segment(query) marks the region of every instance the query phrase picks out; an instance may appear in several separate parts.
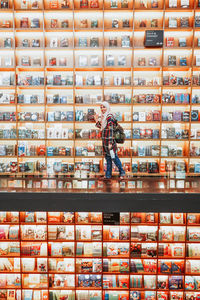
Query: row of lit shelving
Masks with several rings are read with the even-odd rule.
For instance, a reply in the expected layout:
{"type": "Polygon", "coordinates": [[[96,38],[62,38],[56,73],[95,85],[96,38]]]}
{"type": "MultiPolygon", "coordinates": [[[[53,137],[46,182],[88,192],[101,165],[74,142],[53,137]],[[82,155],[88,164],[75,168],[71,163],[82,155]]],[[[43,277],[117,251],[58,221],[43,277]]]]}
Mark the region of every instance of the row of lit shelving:
{"type": "Polygon", "coordinates": [[[171,0],[161,1],[156,0],[152,1],[147,0],[135,1],[124,0],[118,1],[112,1],[114,0],[109,1],[95,0],[96,1],[88,0],[85,1],[81,0],[72,1],[64,0],[60,1],[56,0],[44,1],[39,0],[35,1],[14,1],[4,0],[1,4],[1,9],[12,9],[13,6],[16,9],[31,9],[36,10],[45,8],[46,9],[78,9],[96,10],[109,9],[149,9],[153,10],[160,9],[176,9],[174,8],[190,9],[194,8],[198,9],[200,6],[199,1],[183,0],[179,1],[175,0],[171,0]]]}

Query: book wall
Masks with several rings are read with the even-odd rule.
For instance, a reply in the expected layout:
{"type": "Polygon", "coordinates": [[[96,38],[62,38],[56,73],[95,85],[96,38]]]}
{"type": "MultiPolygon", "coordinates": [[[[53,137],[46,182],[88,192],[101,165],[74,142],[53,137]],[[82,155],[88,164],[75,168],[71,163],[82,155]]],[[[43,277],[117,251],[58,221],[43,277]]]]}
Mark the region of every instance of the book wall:
{"type": "Polygon", "coordinates": [[[0,136],[1,175],[41,175],[45,176],[72,175],[77,178],[97,176],[104,173],[105,161],[103,157],[99,130],[95,126],[93,115],[95,111],[99,111],[99,103],[104,100],[109,102],[118,121],[123,126],[126,136],[125,144],[119,146],[119,155],[127,174],[131,176],[140,175],[168,175],[172,172],[185,175],[199,175],[199,91],[200,37],[199,33],[200,15],[199,2],[195,0],[176,0],[156,1],[139,0],[81,1],[2,0],[0,11],[0,89],[0,119],[1,123],[0,136]]]}
{"type": "Polygon", "coordinates": [[[64,299],[77,300],[92,299],[99,300],[120,299],[162,300],[198,299],[200,291],[199,283],[200,279],[200,213],[149,213],[125,212],[121,213],[79,212],[2,212],[0,214],[0,293],[2,299],[18,300],[30,299],[64,299]]]}

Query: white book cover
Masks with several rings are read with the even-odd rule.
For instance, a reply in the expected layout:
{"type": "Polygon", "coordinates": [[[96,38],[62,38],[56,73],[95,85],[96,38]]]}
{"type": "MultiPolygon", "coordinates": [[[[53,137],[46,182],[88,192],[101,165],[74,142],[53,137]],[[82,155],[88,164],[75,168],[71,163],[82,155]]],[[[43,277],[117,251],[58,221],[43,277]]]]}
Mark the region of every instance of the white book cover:
{"type": "Polygon", "coordinates": [[[50,48],[54,48],[58,47],[58,39],[56,38],[51,38],[50,43],[50,48]]]}
{"type": "Polygon", "coordinates": [[[102,81],[100,76],[99,75],[95,75],[97,76],[94,76],[94,82],[96,86],[100,86],[102,81]]]}
{"type": "MultiPolygon", "coordinates": [[[[82,187],[83,189],[87,189],[88,181],[86,180],[82,180],[82,187]]],[[[85,176],[86,175],[82,172],[81,173],[81,178],[84,178],[88,177],[86,176],[85,176]],[[82,176],[82,175],[83,174],[85,175],[83,177],[82,176]]]]}
{"type": "Polygon", "coordinates": [[[79,75],[76,74],[76,86],[82,86],[83,84],[83,76],[79,75]]]}
{"type": "Polygon", "coordinates": [[[49,262],[49,271],[56,271],[57,269],[57,259],[51,259],[50,257],[49,262]]]}
{"type": "Polygon", "coordinates": [[[74,226],[67,226],[65,227],[66,229],[65,228],[66,235],[66,239],[71,240],[75,239],[74,238],[74,226]]]}
{"type": "Polygon", "coordinates": [[[196,133],[197,133],[195,128],[191,128],[191,139],[196,139],[196,133]]]}
{"type": "Polygon", "coordinates": [[[39,9],[39,4],[37,0],[31,0],[31,8],[34,9],[39,9]]]}
{"type": "Polygon", "coordinates": [[[185,181],[183,180],[177,180],[176,184],[176,188],[184,188],[185,181]]]}
{"type": "Polygon", "coordinates": [[[161,149],[161,156],[168,156],[168,148],[164,146],[162,146],[161,149]]]}
{"type": "Polygon", "coordinates": [[[33,295],[33,300],[36,300],[41,299],[41,291],[40,290],[36,291],[38,290],[34,290],[33,295]]]}
{"type": "Polygon", "coordinates": [[[52,243],[51,246],[51,254],[54,256],[58,256],[62,255],[62,244],[60,243],[52,243]]]}
{"type": "Polygon", "coordinates": [[[40,272],[47,272],[47,258],[38,258],[37,261],[37,271],[40,272]]]}
{"type": "Polygon", "coordinates": [[[183,213],[173,213],[173,224],[183,224],[183,213]]]}
{"type": "Polygon", "coordinates": [[[119,237],[119,227],[110,227],[109,232],[109,240],[113,240],[117,239],[118,241],[119,237]]]}
{"type": "Polygon", "coordinates": [[[76,292],[77,300],[88,300],[89,298],[88,291],[78,291],[76,292]]]}
{"type": "MultiPolygon", "coordinates": [[[[15,300],[16,298],[16,291],[14,290],[7,290],[7,300],[15,300]]],[[[25,298],[23,299],[25,300],[25,298]]]]}
{"type": "Polygon", "coordinates": [[[92,255],[93,253],[93,244],[91,243],[85,243],[84,246],[84,254],[87,255],[92,255]]]}
{"type": "Polygon", "coordinates": [[[90,240],[91,238],[91,226],[82,226],[81,228],[80,226],[81,235],[81,237],[80,235],[81,240],[90,240]]]}
{"type": "Polygon", "coordinates": [[[88,57],[84,55],[80,55],[79,58],[79,67],[83,67],[88,66],[88,57]]]}
{"type": "Polygon", "coordinates": [[[41,223],[46,221],[46,212],[36,212],[36,221],[37,223],[41,223]]]}
{"type": "Polygon", "coordinates": [[[55,138],[57,139],[61,139],[62,137],[62,133],[60,129],[59,128],[55,128],[55,138]]]}
{"type": "Polygon", "coordinates": [[[170,224],[171,222],[171,213],[160,213],[160,223],[165,224],[170,224]]]}
{"type": "Polygon", "coordinates": [[[67,270],[66,269],[64,261],[59,260],[57,263],[57,271],[61,272],[59,271],[63,272],[67,270]]]}
{"type": "Polygon", "coordinates": [[[4,64],[7,68],[8,67],[12,66],[12,57],[5,57],[4,60],[4,64]]]}
{"type": "Polygon", "coordinates": [[[177,0],[169,0],[169,7],[171,8],[175,7],[173,8],[177,7],[177,0]]]}
{"type": "Polygon", "coordinates": [[[27,0],[21,0],[21,9],[27,9],[28,7],[29,1],[27,0]]]}
{"type": "Polygon", "coordinates": [[[169,28],[177,28],[177,18],[175,17],[169,17],[169,28]]]}
{"type": "Polygon", "coordinates": [[[15,271],[18,270],[16,271],[20,270],[20,258],[14,258],[14,269],[15,271]]]}
{"type": "Polygon", "coordinates": [[[54,138],[55,136],[55,129],[53,128],[47,128],[47,138],[50,139],[54,138]]]}
{"type": "Polygon", "coordinates": [[[196,55],[196,66],[200,66],[200,55],[196,55]]]}
{"type": "Polygon", "coordinates": [[[26,258],[22,260],[22,268],[23,272],[33,272],[35,269],[35,258],[26,258]]]}
{"type": "Polygon", "coordinates": [[[32,300],[33,294],[33,290],[23,290],[23,299],[26,300],[32,300]]]}
{"type": "Polygon", "coordinates": [[[146,116],[145,112],[139,112],[139,121],[146,121],[146,116]]]}
{"type": "Polygon", "coordinates": [[[185,8],[189,7],[189,0],[181,0],[181,7],[185,8]]]}
{"type": "Polygon", "coordinates": [[[75,270],[74,271],[75,265],[74,264],[74,260],[69,258],[65,258],[67,259],[64,259],[65,268],[66,272],[74,272],[75,270]]]}
{"type": "Polygon", "coordinates": [[[63,128],[62,131],[62,139],[68,139],[68,128],[63,128]]]}

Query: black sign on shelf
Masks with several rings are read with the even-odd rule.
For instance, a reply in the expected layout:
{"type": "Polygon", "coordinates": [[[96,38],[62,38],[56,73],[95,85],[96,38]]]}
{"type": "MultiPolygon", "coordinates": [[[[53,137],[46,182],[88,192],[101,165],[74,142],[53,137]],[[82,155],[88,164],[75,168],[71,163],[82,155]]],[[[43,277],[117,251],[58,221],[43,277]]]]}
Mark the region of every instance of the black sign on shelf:
{"type": "Polygon", "coordinates": [[[120,224],[120,214],[118,213],[104,213],[103,216],[103,224],[106,225],[116,225],[120,224]]]}
{"type": "Polygon", "coordinates": [[[163,45],[163,30],[146,30],[145,35],[145,47],[162,47],[163,45]]]}

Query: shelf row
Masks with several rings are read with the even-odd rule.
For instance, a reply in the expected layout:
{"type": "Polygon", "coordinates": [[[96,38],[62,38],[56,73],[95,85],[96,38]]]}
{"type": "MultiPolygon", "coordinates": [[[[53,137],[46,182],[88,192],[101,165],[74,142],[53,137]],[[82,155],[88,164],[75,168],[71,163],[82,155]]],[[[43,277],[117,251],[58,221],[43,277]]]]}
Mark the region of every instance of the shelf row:
{"type": "MultiPolygon", "coordinates": [[[[10,176],[1,176],[0,182],[0,186],[2,191],[9,191],[14,190],[15,192],[22,191],[20,192],[29,191],[64,191],[68,192],[95,191],[101,192],[106,190],[107,186],[107,182],[102,179],[103,175],[98,177],[94,178],[93,174],[87,178],[72,178],[68,175],[61,174],[53,176],[45,176],[41,177],[37,174],[33,174],[31,180],[28,174],[13,174],[10,176]]],[[[160,175],[153,174],[147,173],[136,173],[128,176],[126,180],[119,181],[117,177],[113,178],[112,183],[112,192],[139,191],[148,191],[150,187],[152,191],[160,192],[166,190],[171,192],[174,191],[185,191],[189,190],[193,192],[198,192],[199,185],[196,180],[197,174],[187,174],[187,179],[181,179],[173,172],[168,172],[164,174],[165,178],[160,178],[160,175]],[[159,177],[159,181],[155,181],[155,176],[159,177]],[[152,190],[152,183],[154,183],[154,186],[152,190]]]]}
{"type": "Polygon", "coordinates": [[[130,31],[131,28],[144,30],[147,28],[160,29],[169,29],[190,30],[194,29],[198,30],[200,26],[200,9],[196,10],[196,11],[188,9],[184,11],[179,9],[181,16],[177,16],[176,12],[177,8],[172,11],[155,10],[145,11],[140,10],[132,11],[121,11],[111,12],[113,11],[103,12],[84,12],[63,12],[54,10],[52,16],[52,11],[23,11],[19,10],[11,11],[0,11],[0,14],[2,18],[0,24],[0,28],[4,30],[14,29],[19,30],[29,29],[30,30],[44,29],[48,30],[57,29],[76,31],[76,30],[103,31],[109,30],[113,31],[118,30],[123,30],[130,31]]]}
{"type": "Polygon", "coordinates": [[[200,276],[189,276],[173,275],[157,275],[121,275],[81,274],[77,275],[67,274],[49,274],[49,276],[46,274],[21,274],[0,274],[1,282],[1,288],[8,289],[12,288],[21,289],[45,289],[50,288],[61,289],[65,290],[66,289],[72,290],[76,288],[82,290],[86,289],[99,290],[104,290],[108,289],[113,290],[129,290],[129,288],[133,290],[139,291],[152,290],[164,290],[162,291],[168,290],[189,291],[193,290],[195,291],[199,291],[199,286],[200,276]]]}
{"type": "Polygon", "coordinates": [[[164,300],[171,299],[169,300],[178,299],[182,300],[187,298],[187,300],[195,298],[199,296],[199,292],[186,292],[184,293],[179,291],[175,292],[175,291],[166,292],[158,291],[157,293],[154,291],[147,291],[143,292],[139,291],[131,291],[129,294],[129,291],[117,291],[119,290],[111,291],[107,291],[89,290],[81,291],[77,290],[75,291],[71,290],[71,291],[65,289],[61,290],[58,289],[57,291],[53,290],[48,291],[44,289],[38,290],[29,289],[29,290],[25,289],[21,290],[14,290],[12,289],[8,290],[2,289],[1,293],[4,297],[4,299],[9,299],[12,294],[14,300],[18,300],[33,299],[37,298],[38,299],[53,299],[56,297],[62,298],[66,298],[70,300],[94,300],[92,299],[99,300],[111,300],[116,299],[116,300],[120,299],[129,300],[129,299],[133,300],[137,299],[148,300],[150,296],[151,300],[162,299],[166,299],[164,300]]]}
{"type": "MultiPolygon", "coordinates": [[[[46,32],[37,31],[37,40],[35,37],[35,31],[23,30],[20,33],[20,30],[14,32],[10,29],[2,29],[0,33],[0,50],[16,49],[18,51],[23,50],[36,51],[46,52],[51,50],[55,52],[55,50],[68,50],[68,55],[74,48],[78,54],[78,50],[83,51],[84,49],[92,51],[96,51],[100,54],[107,49],[112,49],[113,52],[119,50],[129,51],[129,55],[133,54],[130,50],[133,48],[135,53],[140,50],[148,52],[149,49],[145,45],[145,35],[152,30],[160,34],[161,40],[158,48],[164,48],[165,50],[176,49],[181,50],[184,54],[184,51],[189,53],[189,50],[194,47],[195,51],[199,50],[200,40],[200,32],[197,30],[182,30],[174,29],[162,31],[155,28],[151,28],[137,31],[137,29],[134,30],[134,36],[132,37],[131,29],[121,30],[118,28],[109,32],[105,31],[103,34],[97,30],[90,31],[89,29],[81,32],[75,32],[74,34],[68,29],[67,30],[56,28],[58,29],[50,29],[46,32]],[[193,32],[194,34],[194,40],[193,37],[193,32]]],[[[154,53],[161,54],[162,50],[154,48],[154,53]]],[[[153,65],[153,60],[150,64],[153,65]]]]}
{"type": "MultiPolygon", "coordinates": [[[[122,112],[115,111],[117,121],[130,125],[133,121],[135,129],[137,123],[144,123],[143,126],[147,123],[158,123],[162,122],[161,124],[164,131],[160,137],[164,139],[169,138],[189,139],[189,131],[187,126],[189,122],[196,124],[199,120],[199,106],[194,108],[185,110],[184,107],[178,109],[163,107],[162,111],[156,107],[158,109],[144,111],[140,108],[133,106],[133,113],[127,111],[132,107],[121,107],[122,112]],[[181,123],[186,125],[182,128],[188,131],[184,137],[178,136],[177,137],[174,131],[174,137],[170,136],[167,136],[166,124],[170,124],[170,123],[174,124],[174,128],[181,128],[181,123]]],[[[95,112],[94,108],[83,109],[77,105],[74,112],[73,107],[63,105],[59,109],[63,108],[63,111],[59,110],[56,106],[51,107],[47,107],[47,113],[44,113],[45,107],[40,106],[40,113],[34,112],[37,110],[37,106],[32,107],[33,111],[30,113],[30,108],[25,106],[19,107],[17,112],[15,106],[7,107],[9,106],[1,107],[0,116],[0,121],[6,123],[7,122],[20,123],[21,127],[24,122],[39,123],[43,122],[43,126],[40,127],[44,129],[44,122],[51,124],[62,122],[62,124],[66,123],[73,124],[74,121],[77,125],[83,123],[90,124],[90,128],[84,128],[87,130],[94,130],[95,124],[93,118],[95,112]],[[8,112],[4,110],[10,108],[8,112]]],[[[77,139],[81,138],[80,130],[76,129],[76,136],[77,139]]],[[[92,137],[97,139],[97,138],[101,137],[100,131],[92,137]]],[[[127,139],[131,139],[131,132],[127,133],[127,139]]],[[[159,139],[160,135],[158,132],[156,137],[153,139],[159,139]]],[[[141,137],[134,137],[135,133],[133,131],[133,140],[141,137]]],[[[51,139],[51,134],[46,136],[51,139]]],[[[85,135],[85,139],[90,137],[88,136],[85,135]]],[[[126,129],[130,131],[130,126],[126,129]]],[[[68,138],[72,140],[72,137],[68,138]]],[[[66,138],[67,140],[67,133],[66,138]]]]}
{"type": "MultiPolygon", "coordinates": [[[[74,157],[87,158],[103,158],[102,147],[101,142],[83,141],[62,141],[58,147],[57,141],[43,141],[43,143],[35,141],[34,142],[20,141],[21,140],[13,142],[1,141],[0,146],[0,156],[3,158],[8,157],[16,158],[14,157],[23,158],[49,158],[49,163],[53,158],[62,159],[66,157],[70,158],[74,157]]],[[[163,141],[155,143],[149,142],[142,142],[135,141],[132,143],[127,143],[123,146],[118,147],[118,154],[120,157],[140,159],[142,159],[138,162],[144,164],[144,159],[147,158],[157,161],[159,158],[172,159],[176,157],[180,159],[193,159],[200,157],[200,147],[199,142],[191,142],[189,147],[188,143],[178,142],[178,144],[172,141],[170,146],[168,146],[168,141],[164,142],[163,141]]]]}
{"type": "Polygon", "coordinates": [[[15,105],[18,105],[16,110],[20,110],[23,106],[30,105],[31,107],[38,106],[49,108],[54,106],[58,108],[60,104],[62,108],[70,106],[74,108],[74,105],[80,108],[87,107],[96,107],[100,105],[101,101],[107,101],[112,105],[113,103],[113,109],[116,111],[115,105],[126,110],[128,108],[138,111],[140,111],[140,107],[145,106],[151,106],[151,108],[161,108],[161,104],[163,110],[166,110],[173,105],[173,110],[185,108],[188,109],[190,104],[193,107],[200,105],[200,94],[197,88],[183,87],[181,89],[170,87],[157,88],[151,87],[147,89],[141,87],[141,89],[133,88],[133,96],[132,93],[132,88],[118,88],[114,89],[104,88],[104,90],[80,89],[73,88],[62,91],[58,88],[54,90],[47,89],[43,90],[30,90],[22,89],[18,87],[8,90],[1,89],[0,102],[0,106],[7,106],[15,112],[15,105]]]}
{"type": "Polygon", "coordinates": [[[57,297],[63,298],[64,297],[70,300],[94,300],[92,299],[99,300],[116,300],[120,299],[129,300],[129,299],[133,300],[137,299],[148,300],[150,297],[152,300],[161,299],[169,300],[178,299],[182,300],[187,298],[187,300],[195,298],[194,299],[198,298],[199,294],[198,292],[186,292],[184,293],[179,291],[175,292],[175,291],[166,292],[158,291],[157,293],[154,291],[147,291],[143,292],[139,291],[131,291],[129,294],[129,291],[118,291],[117,289],[114,291],[107,291],[89,290],[81,291],[77,290],[75,291],[71,290],[71,291],[65,289],[61,290],[58,289],[57,291],[53,290],[48,291],[44,289],[38,290],[28,289],[23,289],[22,291],[18,290],[9,290],[1,290],[1,293],[4,297],[4,299],[9,299],[11,294],[13,297],[12,299],[22,300],[29,299],[35,299],[37,296],[37,299],[43,299],[45,296],[45,299],[53,299],[57,297]]]}
{"type": "Polygon", "coordinates": [[[57,1],[50,0],[52,1],[43,1],[39,0],[33,1],[27,1],[29,0],[23,1],[16,0],[14,1],[4,0],[1,4],[0,8],[4,10],[9,9],[31,9],[35,10],[50,9],[55,9],[53,10],[62,9],[66,9],[70,10],[77,9],[97,10],[116,9],[149,9],[153,10],[158,9],[170,9],[179,8],[186,9],[190,8],[190,9],[194,8],[198,9],[200,7],[199,2],[200,1],[184,0],[179,1],[175,0],[168,0],[164,1],[150,0],[152,1],[147,0],[137,1],[139,0],[134,1],[126,0],[116,1],[110,0],[112,1],[106,0],[107,1],[97,0],[94,1],[90,0],[85,0],[87,1],[79,0],[74,1],[68,0],[57,1]]]}
{"type": "MultiPolygon", "coordinates": [[[[147,242],[142,241],[138,242],[118,240],[118,241],[101,242],[97,241],[77,241],[72,242],[65,240],[65,242],[59,241],[49,241],[48,242],[33,239],[32,241],[24,241],[18,242],[13,240],[0,242],[0,256],[7,258],[18,257],[45,258],[49,257],[60,258],[71,258],[76,257],[76,259],[102,258],[117,259],[128,258],[137,259],[165,259],[164,264],[168,263],[168,267],[165,273],[161,271],[162,274],[171,274],[170,263],[167,259],[171,259],[180,260],[186,258],[187,260],[188,269],[187,270],[188,274],[199,274],[199,261],[200,257],[199,242],[195,242],[189,241],[186,243],[175,241],[158,242],[145,241],[147,242]],[[195,261],[194,264],[190,259],[195,261]]],[[[139,260],[134,273],[138,273],[142,272],[142,266],[140,266],[140,262],[139,260]]],[[[181,272],[179,268],[177,272],[181,272]]]]}
{"type": "MultiPolygon", "coordinates": [[[[138,48],[146,48],[142,51],[148,50],[148,46],[161,48],[165,47],[167,49],[179,48],[186,51],[187,50],[194,47],[198,50],[200,43],[200,33],[197,27],[194,30],[185,28],[174,28],[162,30],[162,27],[153,27],[147,26],[142,29],[134,28],[134,36],[131,28],[122,29],[118,28],[103,31],[102,33],[100,29],[94,30],[86,29],[79,31],[61,28],[60,25],[56,28],[50,28],[43,32],[43,29],[27,28],[13,30],[15,29],[7,28],[1,28],[0,37],[0,48],[3,49],[23,49],[28,50],[29,48],[36,51],[40,49],[44,50],[44,46],[46,51],[51,49],[53,50],[59,48],[66,50],[75,49],[99,50],[104,48],[113,49],[122,49],[126,50],[134,48],[135,53],[138,48]],[[150,45],[145,42],[145,35],[152,31],[157,34],[157,40],[158,44],[154,44],[150,45]],[[37,31],[37,38],[35,38],[35,34],[37,31]]],[[[160,49],[156,52],[157,48],[153,48],[155,53],[161,53],[160,49]]]]}
{"type": "MultiPolygon", "coordinates": [[[[19,140],[22,147],[25,148],[32,143],[25,143],[23,146],[23,139],[28,140],[43,140],[43,144],[47,140],[63,140],[63,142],[76,141],[78,147],[78,142],[82,140],[86,140],[85,147],[89,147],[91,143],[91,152],[95,150],[92,147],[100,145],[98,140],[101,138],[100,132],[95,129],[95,123],[91,129],[91,123],[77,122],[74,130],[72,127],[73,121],[69,127],[67,124],[59,124],[59,122],[53,122],[49,124],[42,123],[30,124],[31,120],[25,122],[19,122],[17,130],[15,124],[9,124],[3,121],[0,130],[0,139],[14,141],[19,140]],[[45,133],[45,128],[47,131],[47,136],[45,133]],[[86,126],[88,123],[88,129],[86,126]],[[84,125],[85,129],[82,129],[84,125]],[[61,133],[58,133],[59,129],[61,133]]],[[[179,124],[178,121],[173,123],[173,126],[166,123],[161,126],[154,124],[149,125],[150,123],[141,122],[140,125],[134,124],[133,129],[131,129],[131,122],[123,124],[125,131],[127,146],[130,146],[131,139],[137,142],[139,142],[144,140],[152,142],[147,146],[159,145],[158,141],[162,140],[164,146],[166,141],[188,142],[186,141],[195,142],[199,141],[199,133],[198,124],[192,124],[191,130],[189,130],[189,124],[179,124]],[[154,143],[152,144],[153,139],[154,143]]],[[[188,152],[186,143],[181,143],[176,147],[180,146],[188,152]]],[[[68,143],[69,147],[74,145],[68,143]]],[[[184,151],[178,155],[183,155],[184,151]]],[[[151,156],[157,156],[155,153],[151,156]]],[[[45,153],[41,153],[41,155],[45,155],[45,153]]],[[[138,149],[136,148],[133,152],[138,149]]],[[[154,148],[156,154],[156,147],[155,149],[154,148]]]]}
{"type": "MultiPolygon", "coordinates": [[[[144,225],[118,226],[108,226],[104,225],[103,228],[99,225],[76,225],[74,228],[74,225],[30,225],[22,224],[20,225],[0,225],[1,240],[17,240],[21,239],[22,241],[29,240],[47,240],[75,241],[125,241],[140,241],[153,242],[157,241],[164,242],[184,242],[185,240],[188,242],[200,242],[200,228],[188,225],[187,229],[182,226],[165,226],[163,225],[159,227],[154,225],[148,227],[144,225]]],[[[181,216],[175,214],[176,218],[181,216]]],[[[182,224],[181,223],[174,223],[176,224],[182,224]]]]}
{"type": "MultiPolygon", "coordinates": [[[[26,70],[30,72],[35,70],[54,71],[58,70],[62,71],[66,70],[70,71],[74,68],[75,71],[83,71],[83,67],[87,72],[92,71],[113,71],[117,72],[124,69],[130,72],[133,66],[133,73],[140,71],[171,71],[169,70],[178,71],[186,71],[191,75],[191,67],[194,71],[198,71],[200,66],[200,50],[194,50],[193,59],[193,64],[192,61],[192,49],[183,49],[177,50],[167,49],[163,51],[164,58],[162,63],[162,50],[150,49],[140,50],[134,49],[134,60],[132,64],[132,50],[104,50],[104,54],[101,50],[94,49],[91,53],[86,50],[75,50],[75,53],[71,50],[45,50],[45,58],[42,50],[31,50],[27,49],[15,51],[8,49],[0,51],[0,62],[1,70],[3,71],[14,69],[18,73],[26,70]]],[[[128,82],[123,85],[130,85],[128,82]]]]}
{"type": "Polygon", "coordinates": [[[72,69],[67,71],[54,71],[56,70],[44,72],[41,67],[37,70],[31,70],[27,69],[20,71],[15,74],[14,70],[8,71],[0,72],[0,89],[14,89],[15,86],[24,89],[30,88],[35,89],[43,89],[46,87],[50,89],[59,87],[72,89],[73,87],[83,89],[103,89],[104,87],[111,88],[117,87],[115,88],[125,87],[130,89],[132,86],[140,89],[145,88],[155,88],[159,89],[162,85],[169,88],[174,87],[184,89],[191,87],[198,87],[200,84],[200,78],[198,70],[193,70],[192,75],[190,69],[177,69],[172,70],[168,69],[162,72],[158,69],[148,70],[143,70],[143,69],[131,71],[121,71],[117,70],[105,71],[104,72],[96,70],[94,71],[90,70],[82,71],[78,71],[74,74],[72,69]]]}
{"type": "MultiPolygon", "coordinates": [[[[76,179],[86,179],[93,176],[100,177],[106,169],[106,163],[105,159],[98,157],[94,159],[93,157],[81,157],[71,157],[67,158],[55,157],[54,158],[22,157],[17,158],[5,157],[1,158],[0,171],[1,175],[5,176],[18,174],[20,176],[26,175],[47,177],[55,175],[58,176],[67,175],[76,179]]],[[[156,175],[168,176],[172,173],[179,178],[185,178],[185,176],[199,174],[200,166],[199,158],[175,158],[154,158],[142,157],[144,158],[137,157],[139,158],[121,157],[122,165],[128,176],[141,175],[139,176],[152,175],[156,175]]],[[[113,173],[118,173],[115,167],[112,168],[113,173]]],[[[84,180],[84,184],[87,184],[87,180],[84,180]]]]}
{"type": "Polygon", "coordinates": [[[17,211],[0,211],[0,224],[22,224],[26,223],[39,224],[55,224],[62,225],[66,224],[89,225],[104,225],[108,227],[110,225],[117,225],[116,229],[121,225],[128,225],[132,224],[137,225],[137,224],[142,225],[148,224],[155,225],[177,225],[179,226],[187,224],[188,226],[200,224],[200,214],[198,213],[156,213],[150,212],[146,213],[140,212],[120,212],[113,213],[91,212],[60,212],[56,211],[52,212],[30,211],[32,212],[24,211],[19,212],[17,211]]]}
{"type": "MultiPolygon", "coordinates": [[[[42,273],[57,274],[75,274],[73,273],[82,274],[101,274],[110,275],[114,274],[118,275],[122,274],[126,275],[127,274],[136,275],[135,277],[139,279],[141,287],[139,288],[144,288],[142,280],[145,280],[145,274],[147,279],[152,278],[154,282],[159,279],[159,275],[167,279],[173,275],[186,275],[189,279],[189,275],[196,276],[200,274],[200,259],[188,259],[190,258],[182,259],[158,259],[153,258],[149,259],[130,258],[74,258],[76,257],[68,258],[47,258],[25,257],[21,258],[17,257],[5,257],[0,259],[0,275],[5,272],[7,276],[9,273],[38,274],[42,273]]],[[[165,284],[165,287],[159,289],[168,289],[165,284]]],[[[148,289],[152,289],[152,287],[147,287],[148,289]]]]}

